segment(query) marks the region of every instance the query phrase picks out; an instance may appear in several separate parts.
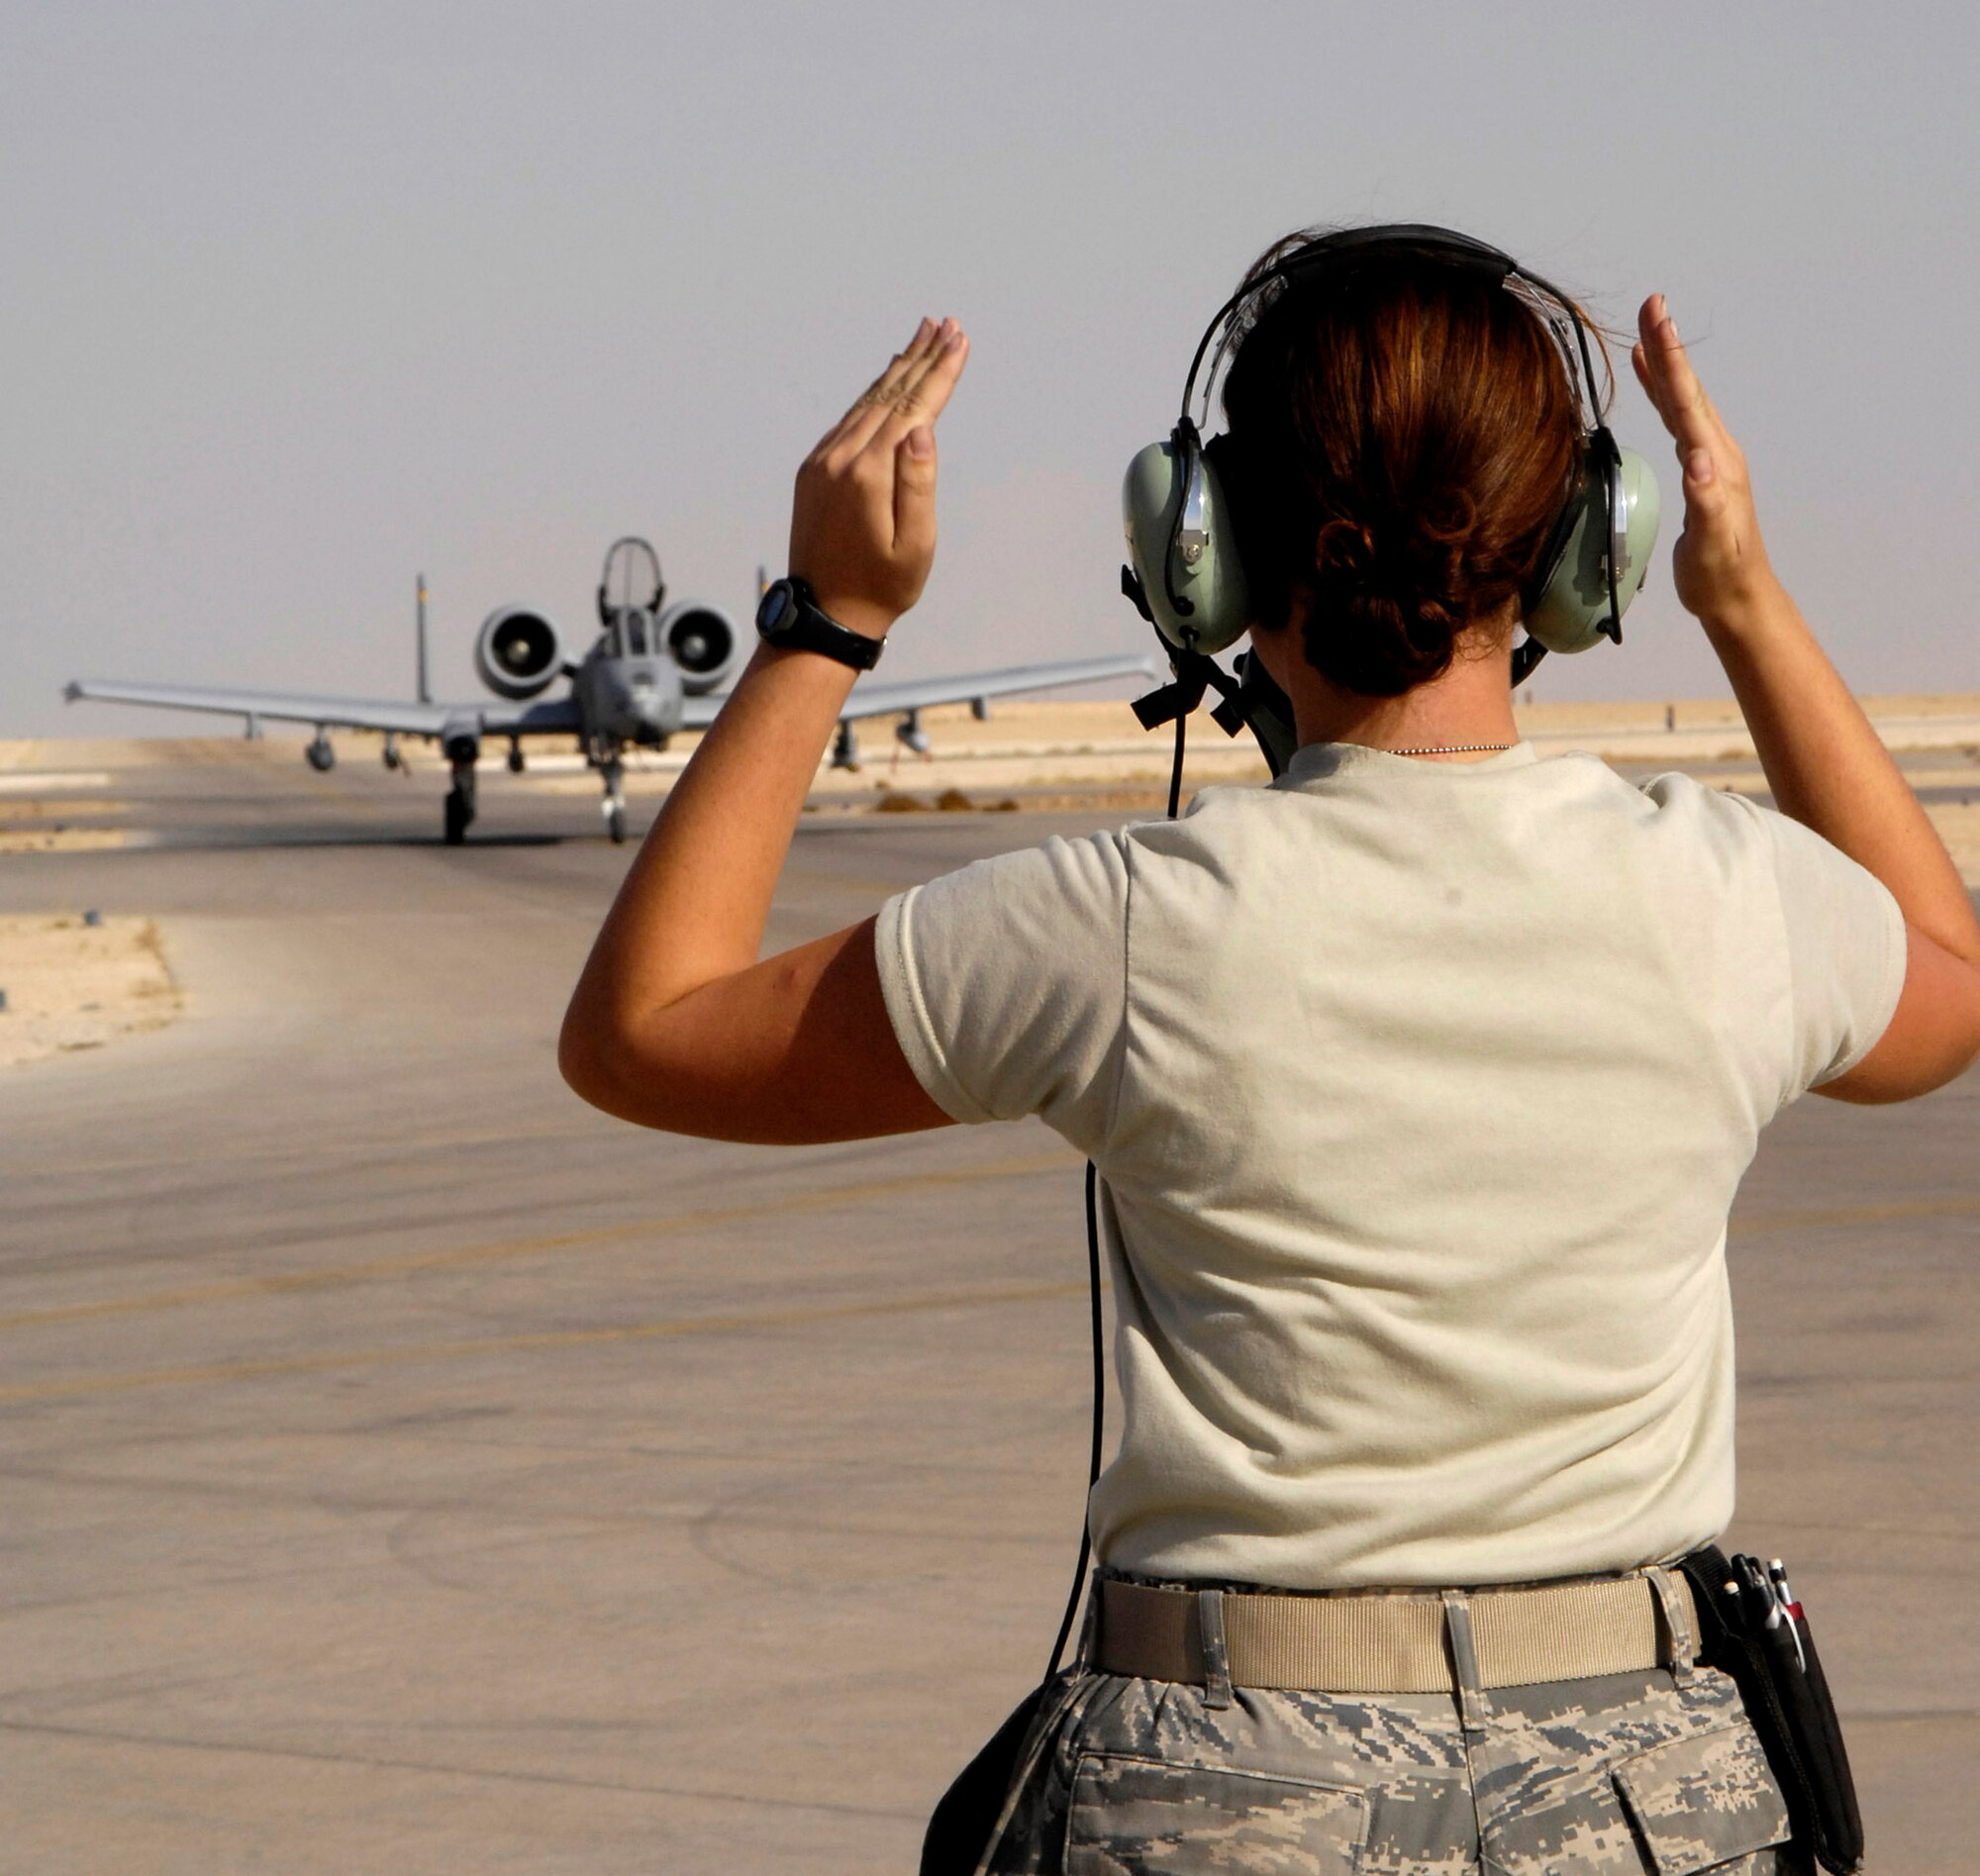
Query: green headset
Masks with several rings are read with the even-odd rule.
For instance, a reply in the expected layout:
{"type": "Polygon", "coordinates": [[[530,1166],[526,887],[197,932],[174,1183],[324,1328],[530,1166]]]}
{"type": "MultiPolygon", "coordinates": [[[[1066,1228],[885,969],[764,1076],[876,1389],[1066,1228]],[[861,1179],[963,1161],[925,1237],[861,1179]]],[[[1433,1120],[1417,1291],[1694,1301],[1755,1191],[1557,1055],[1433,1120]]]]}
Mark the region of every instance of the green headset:
{"type": "MultiPolygon", "coordinates": [[[[1169,438],[1138,451],[1124,479],[1124,513],[1130,564],[1123,569],[1123,588],[1171,649],[1179,683],[1150,699],[1142,717],[1149,726],[1194,708],[1208,682],[1226,697],[1218,719],[1232,734],[1246,720],[1267,740],[1227,676],[1209,658],[1237,641],[1250,625],[1245,575],[1231,523],[1232,502],[1191,414],[1197,381],[1212,343],[1264,288],[1305,275],[1341,256],[1383,247],[1430,255],[1505,283],[1517,280],[1561,311],[1556,332],[1571,332],[1581,370],[1588,420],[1574,477],[1521,607],[1526,638],[1514,652],[1513,681],[1520,684],[1547,651],[1579,652],[1605,638],[1621,643],[1621,619],[1641,585],[1656,539],[1660,505],[1654,475],[1640,454],[1620,447],[1602,416],[1586,323],[1568,296],[1498,249],[1450,230],[1401,223],[1323,235],[1291,251],[1220,306],[1196,346],[1184,387],[1180,417],[1169,438]]],[[[1251,689],[1256,660],[1249,659],[1245,689],[1251,689]]]]}

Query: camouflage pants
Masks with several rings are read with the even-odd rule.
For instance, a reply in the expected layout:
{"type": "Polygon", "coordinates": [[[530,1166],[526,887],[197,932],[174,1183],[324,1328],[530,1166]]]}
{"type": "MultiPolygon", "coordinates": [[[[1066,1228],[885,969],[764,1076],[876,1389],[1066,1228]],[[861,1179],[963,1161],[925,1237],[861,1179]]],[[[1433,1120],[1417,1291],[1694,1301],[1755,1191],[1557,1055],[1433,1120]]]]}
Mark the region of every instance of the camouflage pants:
{"type": "Polygon", "coordinates": [[[1201,1686],[1081,1673],[1066,1675],[1033,1727],[1002,1828],[982,1867],[1001,1876],[1787,1876],[1814,1868],[1791,1846],[1784,1801],[1731,1680],[1708,1669],[1689,1669],[1681,1685],[1666,1669],[1491,1691],[1466,1728],[1454,1695],[1351,1697],[1234,1688],[1222,1707],[1201,1686]]]}

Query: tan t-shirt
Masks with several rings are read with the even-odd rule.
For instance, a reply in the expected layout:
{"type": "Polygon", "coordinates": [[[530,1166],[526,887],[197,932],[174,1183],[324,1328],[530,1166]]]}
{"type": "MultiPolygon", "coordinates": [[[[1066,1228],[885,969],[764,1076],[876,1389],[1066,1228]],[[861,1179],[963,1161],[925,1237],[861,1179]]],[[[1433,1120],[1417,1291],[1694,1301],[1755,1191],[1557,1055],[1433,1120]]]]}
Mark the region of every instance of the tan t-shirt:
{"type": "Polygon", "coordinates": [[[958,1122],[1040,1116],[1099,1164],[1116,1307],[1124,1441],[1093,1499],[1099,1556],[1138,1573],[1310,1587],[1489,1583],[1622,1569],[1675,1556],[1721,1533],[1733,1508],[1732,1337],[1724,1252],[1727,1214],[1762,1126],[1807,1088],[1851,1066],[1883,1033],[1903,984],[1905,932],[1893,898],[1870,874],[1795,822],[1673,774],[1634,787],[1590,755],[1539,760],[1530,744],[1470,765],[1431,764],[1354,746],[1314,744],[1272,788],[1207,788],[1188,815],[986,860],[890,900],[878,923],[879,971],[899,1042],[929,1094],[958,1122]]]}

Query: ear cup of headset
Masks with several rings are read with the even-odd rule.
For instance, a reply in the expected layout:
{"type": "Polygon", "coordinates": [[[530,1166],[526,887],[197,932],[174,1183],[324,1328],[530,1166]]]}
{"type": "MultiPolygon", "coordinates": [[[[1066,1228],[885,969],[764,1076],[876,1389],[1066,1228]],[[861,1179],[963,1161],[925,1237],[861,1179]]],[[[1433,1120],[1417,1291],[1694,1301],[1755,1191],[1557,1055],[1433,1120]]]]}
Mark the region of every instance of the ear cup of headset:
{"type": "Polygon", "coordinates": [[[1230,497],[1217,470],[1202,449],[1181,445],[1175,438],[1145,446],[1131,461],[1123,485],[1123,508],[1128,553],[1150,617],[1163,639],[1176,647],[1211,654],[1227,648],[1248,630],[1249,612],[1245,580],[1230,519],[1230,497]]]}
{"type": "MultiPolygon", "coordinates": [[[[1528,636],[1551,652],[1570,653],[1583,651],[1606,638],[1611,611],[1607,561],[1609,530],[1608,499],[1601,470],[1592,466],[1568,506],[1561,543],[1533,602],[1527,608],[1524,623],[1528,636]]],[[[1660,505],[1656,479],[1648,462],[1639,453],[1625,447],[1618,452],[1627,521],[1628,549],[1624,563],[1617,568],[1616,589],[1621,611],[1626,612],[1647,574],[1658,532],[1660,505]]]]}

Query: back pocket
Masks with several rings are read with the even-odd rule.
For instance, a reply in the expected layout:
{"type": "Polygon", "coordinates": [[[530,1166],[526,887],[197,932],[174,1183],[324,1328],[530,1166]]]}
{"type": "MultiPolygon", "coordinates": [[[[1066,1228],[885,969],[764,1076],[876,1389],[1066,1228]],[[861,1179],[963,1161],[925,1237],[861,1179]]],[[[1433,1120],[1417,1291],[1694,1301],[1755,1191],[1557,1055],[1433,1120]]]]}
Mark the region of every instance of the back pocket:
{"type": "Polygon", "coordinates": [[[1614,1780],[1658,1876],[1690,1876],[1789,1840],[1790,1827],[1786,1804],[1751,1725],[1743,1724],[1668,1743],[1628,1759],[1614,1769],[1614,1780]]]}
{"type": "Polygon", "coordinates": [[[1089,1755],[1078,1760],[1068,1814],[1065,1876],[1190,1876],[1213,1871],[1219,1876],[1353,1876],[1368,1821],[1363,1793],[1228,1769],[1187,1766],[1125,1757],[1089,1755]]]}

